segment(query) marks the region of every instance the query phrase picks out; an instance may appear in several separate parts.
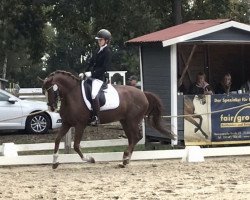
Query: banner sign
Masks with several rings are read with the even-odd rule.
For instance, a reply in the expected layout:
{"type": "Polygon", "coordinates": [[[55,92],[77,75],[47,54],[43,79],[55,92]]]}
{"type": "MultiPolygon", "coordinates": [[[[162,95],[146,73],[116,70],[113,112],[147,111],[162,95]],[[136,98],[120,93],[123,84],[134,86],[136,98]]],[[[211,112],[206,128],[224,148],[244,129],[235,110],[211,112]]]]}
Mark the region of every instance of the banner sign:
{"type": "Polygon", "coordinates": [[[242,105],[250,103],[250,99],[249,94],[236,94],[232,95],[211,95],[211,110],[212,112],[220,110],[225,110],[225,111],[212,114],[212,142],[223,141],[233,141],[250,140],[250,105],[239,107],[242,105]],[[228,108],[240,107],[239,108],[231,109],[228,108]]]}
{"type": "Polygon", "coordinates": [[[250,143],[250,98],[249,94],[231,94],[229,95],[206,95],[194,96],[188,95],[184,96],[184,114],[192,114],[192,109],[194,114],[190,117],[184,117],[184,137],[186,145],[202,145],[221,144],[244,143],[250,143]],[[202,98],[205,99],[205,103],[202,104],[202,98]]]}

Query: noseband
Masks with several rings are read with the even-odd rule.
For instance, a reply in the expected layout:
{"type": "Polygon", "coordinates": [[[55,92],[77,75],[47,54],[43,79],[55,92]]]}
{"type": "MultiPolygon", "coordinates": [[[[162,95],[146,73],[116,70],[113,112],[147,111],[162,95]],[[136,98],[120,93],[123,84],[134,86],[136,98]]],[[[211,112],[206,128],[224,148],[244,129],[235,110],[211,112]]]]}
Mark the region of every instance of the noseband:
{"type": "Polygon", "coordinates": [[[59,90],[57,85],[52,85],[47,89],[45,89],[45,94],[47,101],[47,105],[50,107],[52,111],[56,110],[58,104],[59,96],[60,98],[59,94],[59,90]],[[48,97],[48,93],[50,89],[53,89],[52,93],[53,92],[54,94],[54,101],[50,102],[49,101],[48,97]]]}

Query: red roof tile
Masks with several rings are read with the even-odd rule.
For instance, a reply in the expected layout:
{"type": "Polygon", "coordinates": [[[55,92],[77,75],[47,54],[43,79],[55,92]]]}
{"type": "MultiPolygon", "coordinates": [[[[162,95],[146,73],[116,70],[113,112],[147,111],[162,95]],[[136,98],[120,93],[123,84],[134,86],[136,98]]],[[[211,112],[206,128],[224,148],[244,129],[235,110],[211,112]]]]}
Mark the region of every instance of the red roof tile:
{"type": "Polygon", "coordinates": [[[189,33],[190,33],[204,29],[230,21],[229,19],[216,19],[214,20],[195,20],[189,21],[185,23],[174,26],[158,31],[148,34],[129,40],[128,43],[139,43],[156,42],[160,42],[174,38],[185,35],[189,33]]]}

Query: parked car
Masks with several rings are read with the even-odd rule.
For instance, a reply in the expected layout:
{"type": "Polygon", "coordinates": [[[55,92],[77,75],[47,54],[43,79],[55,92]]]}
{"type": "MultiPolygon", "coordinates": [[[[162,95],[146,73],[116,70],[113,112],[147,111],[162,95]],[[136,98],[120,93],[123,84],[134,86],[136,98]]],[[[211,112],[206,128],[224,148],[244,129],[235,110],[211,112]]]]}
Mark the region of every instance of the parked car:
{"type": "Polygon", "coordinates": [[[0,89],[0,130],[25,130],[30,133],[47,133],[49,129],[53,129],[57,128],[61,126],[61,118],[59,114],[54,112],[49,112],[46,102],[30,100],[22,100],[11,94],[6,91],[0,89]],[[36,113],[33,116],[32,113],[36,113]]]}

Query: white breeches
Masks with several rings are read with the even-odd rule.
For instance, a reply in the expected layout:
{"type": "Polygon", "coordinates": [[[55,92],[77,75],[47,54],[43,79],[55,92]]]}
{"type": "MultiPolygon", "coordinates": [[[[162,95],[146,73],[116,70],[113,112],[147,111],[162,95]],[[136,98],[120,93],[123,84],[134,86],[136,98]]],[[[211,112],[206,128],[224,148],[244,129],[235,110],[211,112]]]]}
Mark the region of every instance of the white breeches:
{"type": "Polygon", "coordinates": [[[95,99],[103,83],[104,82],[98,79],[94,79],[92,82],[92,94],[91,92],[92,99],[95,99]]]}

